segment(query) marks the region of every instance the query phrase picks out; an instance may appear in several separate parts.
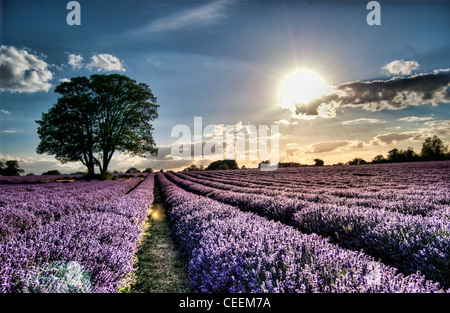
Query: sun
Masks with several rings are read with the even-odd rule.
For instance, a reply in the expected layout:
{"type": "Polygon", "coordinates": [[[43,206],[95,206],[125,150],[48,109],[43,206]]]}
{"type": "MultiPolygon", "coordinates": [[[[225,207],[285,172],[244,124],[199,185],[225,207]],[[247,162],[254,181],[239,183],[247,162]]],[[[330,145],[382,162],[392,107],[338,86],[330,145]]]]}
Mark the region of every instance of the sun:
{"type": "Polygon", "coordinates": [[[329,93],[329,88],[320,77],[311,71],[303,70],[298,70],[287,77],[283,82],[281,86],[280,93],[281,106],[287,108],[295,107],[295,103],[307,103],[313,99],[329,93]]]}

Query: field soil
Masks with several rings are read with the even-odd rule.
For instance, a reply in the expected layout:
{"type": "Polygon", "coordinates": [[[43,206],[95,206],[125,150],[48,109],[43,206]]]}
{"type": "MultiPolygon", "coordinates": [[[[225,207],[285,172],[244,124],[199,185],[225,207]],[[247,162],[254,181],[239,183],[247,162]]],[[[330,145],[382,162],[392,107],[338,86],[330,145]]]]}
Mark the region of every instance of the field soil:
{"type": "Polygon", "coordinates": [[[159,184],[155,180],[154,197],[154,201],[151,207],[147,222],[146,230],[144,234],[141,248],[138,255],[138,261],[137,280],[130,292],[139,293],[177,293],[190,292],[186,267],[172,240],[168,217],[161,194],[159,184]]]}

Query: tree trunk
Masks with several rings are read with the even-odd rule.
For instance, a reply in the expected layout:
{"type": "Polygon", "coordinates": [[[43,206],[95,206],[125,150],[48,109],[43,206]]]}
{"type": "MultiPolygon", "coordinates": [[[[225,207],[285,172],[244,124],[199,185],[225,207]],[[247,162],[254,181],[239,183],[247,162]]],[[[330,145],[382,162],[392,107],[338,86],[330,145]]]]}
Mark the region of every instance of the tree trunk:
{"type": "Polygon", "coordinates": [[[112,153],[104,152],[103,155],[102,165],[101,172],[101,176],[104,178],[106,178],[108,173],[108,169],[109,163],[111,159],[112,155],[112,153]]]}

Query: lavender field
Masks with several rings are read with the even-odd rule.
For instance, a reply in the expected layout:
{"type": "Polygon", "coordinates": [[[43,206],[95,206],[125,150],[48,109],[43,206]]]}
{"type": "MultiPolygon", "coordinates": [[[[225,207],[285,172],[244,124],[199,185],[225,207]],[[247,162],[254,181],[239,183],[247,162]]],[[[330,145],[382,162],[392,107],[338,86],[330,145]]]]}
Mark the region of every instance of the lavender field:
{"type": "Polygon", "coordinates": [[[243,170],[181,172],[159,173],[129,180],[50,182],[43,183],[17,182],[0,184],[0,291],[4,293],[29,292],[119,292],[132,281],[136,268],[135,260],[144,228],[144,223],[154,198],[154,187],[160,188],[170,222],[173,239],[187,266],[189,283],[193,292],[322,293],[334,292],[347,293],[401,293],[450,292],[450,161],[373,165],[282,168],[275,171],[243,170]]]}
{"type": "Polygon", "coordinates": [[[172,187],[168,200],[183,235],[193,232],[194,236],[179,241],[190,254],[189,270],[198,289],[202,291],[290,292],[416,292],[446,290],[450,287],[450,179],[450,162],[417,163],[324,167],[284,168],[269,173],[256,170],[167,173],[168,181],[182,189],[172,187]],[[191,199],[193,193],[202,196],[191,199]],[[207,208],[198,211],[197,206],[207,208]],[[196,205],[186,205],[190,201],[196,205]],[[439,285],[430,285],[431,281],[439,285]]]}
{"type": "Polygon", "coordinates": [[[22,184],[0,185],[0,291],[4,293],[23,292],[53,293],[58,292],[115,292],[129,283],[135,270],[134,259],[149,208],[153,200],[154,175],[150,173],[142,182],[138,177],[128,181],[123,180],[107,181],[80,181],[61,183],[53,182],[37,184],[26,183],[22,184]]]}

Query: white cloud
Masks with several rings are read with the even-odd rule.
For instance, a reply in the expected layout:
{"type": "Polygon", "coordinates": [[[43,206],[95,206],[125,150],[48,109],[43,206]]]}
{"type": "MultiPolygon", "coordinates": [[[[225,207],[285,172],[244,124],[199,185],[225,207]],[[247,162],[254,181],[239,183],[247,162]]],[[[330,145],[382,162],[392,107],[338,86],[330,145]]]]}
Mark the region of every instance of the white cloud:
{"type": "Polygon", "coordinates": [[[418,62],[414,61],[395,60],[385,65],[382,69],[386,71],[388,74],[395,75],[409,75],[411,74],[413,70],[417,69],[419,66],[418,62]]]}
{"type": "Polygon", "coordinates": [[[433,117],[421,117],[413,116],[410,116],[402,118],[399,119],[400,121],[413,122],[428,121],[433,119],[433,117]]]}
{"type": "Polygon", "coordinates": [[[0,50],[0,70],[2,78],[0,81],[0,91],[25,92],[29,93],[41,91],[48,91],[52,85],[48,82],[53,79],[53,75],[48,68],[48,64],[37,56],[29,53],[26,49],[20,50],[12,46],[1,45],[0,50]]]}
{"type": "Polygon", "coordinates": [[[287,119],[282,119],[280,120],[279,120],[275,122],[274,123],[274,124],[283,125],[288,125],[290,124],[289,121],[285,120],[287,119]]]}
{"type": "Polygon", "coordinates": [[[345,140],[343,141],[339,141],[321,142],[315,143],[308,146],[306,153],[325,153],[334,151],[337,152],[342,152],[346,150],[353,149],[359,149],[364,147],[367,145],[363,141],[359,140],[345,140]]]}
{"type": "Polygon", "coordinates": [[[293,122],[289,122],[289,121],[285,119],[280,119],[282,120],[275,121],[274,124],[281,125],[297,125],[298,123],[297,121],[293,122]]]}
{"type": "Polygon", "coordinates": [[[425,125],[429,127],[428,129],[424,129],[424,132],[428,132],[427,137],[429,137],[435,134],[439,136],[446,136],[450,135],[450,120],[440,120],[436,121],[431,121],[425,122],[425,125]]]}
{"type": "Polygon", "coordinates": [[[84,60],[82,56],[80,55],[73,54],[69,54],[68,59],[68,64],[74,69],[79,69],[83,67],[83,60],[84,60]]]}
{"type": "Polygon", "coordinates": [[[16,133],[16,130],[3,130],[2,133],[16,133]]]}
{"type": "Polygon", "coordinates": [[[321,153],[335,151],[336,149],[344,147],[349,145],[349,141],[333,141],[331,142],[323,142],[315,143],[311,145],[312,151],[308,151],[307,153],[321,153]]]}
{"type": "Polygon", "coordinates": [[[385,123],[387,122],[383,121],[377,119],[362,118],[358,119],[345,121],[343,121],[339,123],[343,125],[358,124],[367,123],[371,124],[380,123],[385,123]]]}
{"type": "Polygon", "coordinates": [[[450,68],[445,68],[447,69],[437,69],[432,72],[435,74],[437,74],[441,72],[450,72],[450,68]]]}
{"type": "Polygon", "coordinates": [[[0,113],[6,115],[11,115],[11,112],[7,110],[1,109],[0,108],[0,113]]]}
{"type": "Polygon", "coordinates": [[[36,174],[40,174],[46,171],[53,170],[58,170],[62,173],[70,173],[78,171],[84,171],[85,167],[79,162],[73,162],[62,164],[53,157],[46,155],[41,156],[36,154],[35,155],[22,157],[23,156],[16,155],[0,154],[0,160],[17,160],[19,163],[19,167],[25,170],[25,174],[31,172],[36,174]]]}
{"type": "Polygon", "coordinates": [[[72,81],[68,78],[63,78],[59,80],[61,81],[59,82],[68,82],[72,81]]]}
{"type": "Polygon", "coordinates": [[[116,57],[112,55],[108,54],[98,54],[91,57],[91,61],[87,66],[90,70],[95,69],[99,72],[104,71],[126,71],[125,69],[122,61],[116,57]]]}
{"type": "Polygon", "coordinates": [[[224,17],[223,11],[226,4],[230,2],[229,0],[218,0],[196,8],[190,9],[168,16],[153,21],[148,25],[142,29],[136,32],[137,34],[141,33],[152,32],[166,31],[178,29],[193,25],[196,26],[206,26],[215,23],[219,19],[224,17]]]}

